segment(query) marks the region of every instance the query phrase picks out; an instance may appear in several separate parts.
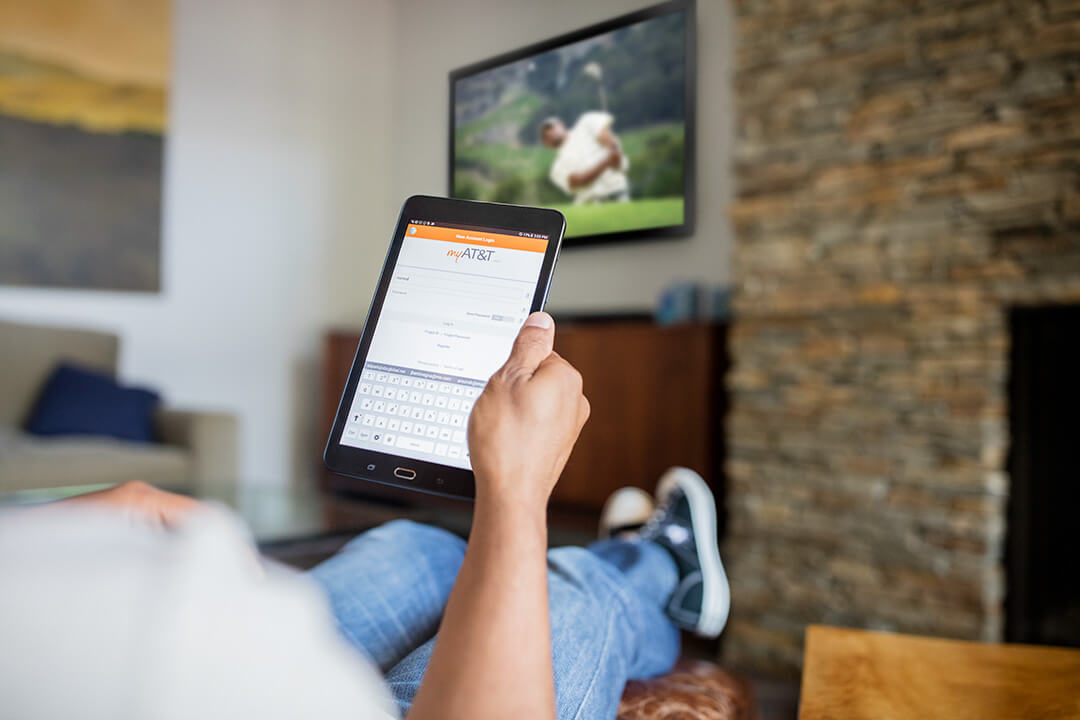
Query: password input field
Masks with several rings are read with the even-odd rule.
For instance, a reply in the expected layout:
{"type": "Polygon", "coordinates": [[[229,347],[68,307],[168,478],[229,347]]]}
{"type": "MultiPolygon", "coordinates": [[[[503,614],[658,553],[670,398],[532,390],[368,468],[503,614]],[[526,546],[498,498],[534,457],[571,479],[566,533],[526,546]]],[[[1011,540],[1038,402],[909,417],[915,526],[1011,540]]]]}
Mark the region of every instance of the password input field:
{"type": "Polygon", "coordinates": [[[493,313],[488,314],[470,313],[462,313],[461,317],[449,320],[444,317],[437,317],[430,314],[402,309],[393,309],[382,312],[382,320],[417,326],[440,333],[456,334],[498,336],[516,333],[517,328],[524,320],[524,315],[517,316],[493,313]]]}

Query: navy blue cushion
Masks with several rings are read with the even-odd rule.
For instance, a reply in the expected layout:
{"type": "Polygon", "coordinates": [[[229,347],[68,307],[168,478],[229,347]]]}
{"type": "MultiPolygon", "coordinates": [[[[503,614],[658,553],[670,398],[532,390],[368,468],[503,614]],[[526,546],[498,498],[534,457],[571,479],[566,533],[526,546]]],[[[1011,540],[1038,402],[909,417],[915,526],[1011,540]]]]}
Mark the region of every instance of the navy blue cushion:
{"type": "Polygon", "coordinates": [[[46,382],[25,429],[32,434],[49,436],[64,435],[107,436],[131,441],[147,443],[154,441],[153,417],[160,400],[158,394],[147,389],[122,387],[110,375],[61,363],[46,382]]]}

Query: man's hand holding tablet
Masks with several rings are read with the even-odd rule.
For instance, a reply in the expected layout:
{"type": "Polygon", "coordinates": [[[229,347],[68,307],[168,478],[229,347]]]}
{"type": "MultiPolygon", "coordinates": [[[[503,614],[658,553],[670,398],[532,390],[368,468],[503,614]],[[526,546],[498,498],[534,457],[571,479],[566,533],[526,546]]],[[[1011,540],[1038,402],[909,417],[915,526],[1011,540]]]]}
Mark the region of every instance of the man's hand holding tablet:
{"type": "MultiPolygon", "coordinates": [[[[323,457],[329,469],[342,476],[456,497],[473,498],[476,492],[471,449],[481,438],[469,436],[470,419],[481,392],[507,359],[517,336],[530,313],[543,309],[565,226],[564,216],[553,210],[418,196],[405,201],[323,457]]],[[[336,480],[334,489],[346,493],[365,489],[351,480],[336,480]]],[[[497,382],[505,393],[504,375],[497,382]]]]}
{"type": "Polygon", "coordinates": [[[469,440],[476,480],[478,502],[489,498],[543,508],[590,413],[590,406],[582,391],[581,374],[553,350],[554,324],[549,314],[538,312],[530,316],[519,333],[507,362],[494,374],[477,401],[469,423],[469,440]]]}

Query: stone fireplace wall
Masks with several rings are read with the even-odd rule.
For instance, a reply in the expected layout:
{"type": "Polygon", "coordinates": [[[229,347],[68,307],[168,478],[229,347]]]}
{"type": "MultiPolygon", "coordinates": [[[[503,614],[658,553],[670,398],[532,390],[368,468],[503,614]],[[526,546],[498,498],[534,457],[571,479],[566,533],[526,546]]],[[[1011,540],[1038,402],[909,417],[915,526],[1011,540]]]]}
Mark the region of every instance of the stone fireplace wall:
{"type": "Polygon", "coordinates": [[[1080,1],[734,0],[737,19],[735,252],[736,318],[731,334],[730,413],[727,424],[730,527],[724,550],[734,587],[733,614],[723,647],[726,661],[769,671],[794,672],[800,665],[805,624],[825,623],[986,640],[1002,637],[1004,584],[1002,559],[1008,489],[1008,307],[1080,300],[1080,1]]]}

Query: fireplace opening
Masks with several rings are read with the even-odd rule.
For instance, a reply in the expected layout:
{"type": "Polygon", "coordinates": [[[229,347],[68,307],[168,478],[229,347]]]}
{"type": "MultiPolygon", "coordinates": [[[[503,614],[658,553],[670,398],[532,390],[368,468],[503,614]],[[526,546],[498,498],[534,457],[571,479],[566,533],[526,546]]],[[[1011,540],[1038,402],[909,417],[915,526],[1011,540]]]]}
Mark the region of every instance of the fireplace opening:
{"type": "Polygon", "coordinates": [[[1006,636],[1009,641],[1080,647],[1080,305],[1013,309],[1010,316],[1012,342],[1009,391],[1011,448],[1009,462],[1011,482],[1006,557],[1006,636]]]}

